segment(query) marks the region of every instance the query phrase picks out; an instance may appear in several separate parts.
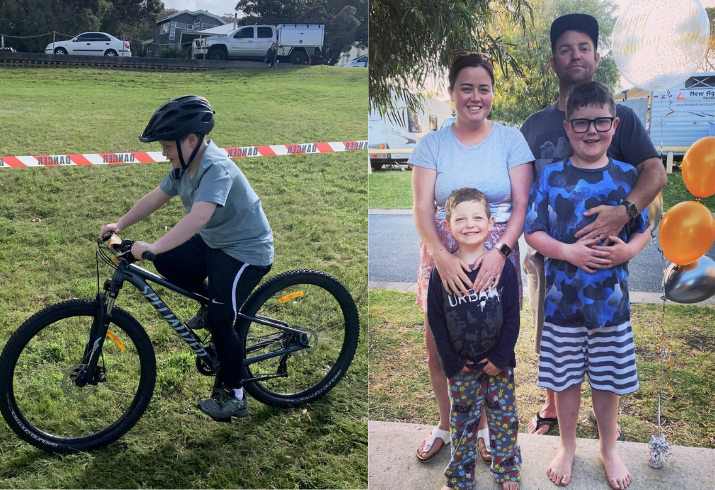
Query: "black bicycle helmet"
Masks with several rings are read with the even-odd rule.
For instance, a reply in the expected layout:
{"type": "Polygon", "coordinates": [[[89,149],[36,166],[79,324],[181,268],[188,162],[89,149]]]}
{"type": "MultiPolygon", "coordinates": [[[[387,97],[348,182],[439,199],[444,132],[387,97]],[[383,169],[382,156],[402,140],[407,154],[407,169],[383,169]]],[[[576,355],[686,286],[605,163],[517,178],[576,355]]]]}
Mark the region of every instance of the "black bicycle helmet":
{"type": "Polygon", "coordinates": [[[170,100],[157,109],[144,131],[139,137],[140,141],[147,143],[157,141],[176,141],[177,148],[180,148],[180,141],[190,134],[195,133],[200,135],[199,143],[185,165],[181,150],[177,153],[183,170],[191,164],[203,141],[204,136],[212,130],[215,124],[214,115],[215,114],[206,98],[195,95],[186,95],[170,100]]]}

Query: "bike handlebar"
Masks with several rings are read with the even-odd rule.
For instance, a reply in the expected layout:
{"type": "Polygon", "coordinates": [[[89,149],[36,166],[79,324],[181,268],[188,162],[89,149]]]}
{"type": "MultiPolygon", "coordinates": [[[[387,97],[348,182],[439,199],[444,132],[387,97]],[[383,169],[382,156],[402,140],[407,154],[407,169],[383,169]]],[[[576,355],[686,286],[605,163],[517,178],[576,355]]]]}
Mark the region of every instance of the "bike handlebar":
{"type": "MultiPolygon", "coordinates": [[[[112,232],[109,232],[100,238],[102,243],[109,242],[107,246],[115,255],[117,259],[126,261],[130,263],[137,261],[131,253],[131,251],[134,241],[127,239],[122,240],[119,236],[112,232]]],[[[153,262],[155,259],[155,254],[146,250],[142,255],[142,258],[153,262]]]]}

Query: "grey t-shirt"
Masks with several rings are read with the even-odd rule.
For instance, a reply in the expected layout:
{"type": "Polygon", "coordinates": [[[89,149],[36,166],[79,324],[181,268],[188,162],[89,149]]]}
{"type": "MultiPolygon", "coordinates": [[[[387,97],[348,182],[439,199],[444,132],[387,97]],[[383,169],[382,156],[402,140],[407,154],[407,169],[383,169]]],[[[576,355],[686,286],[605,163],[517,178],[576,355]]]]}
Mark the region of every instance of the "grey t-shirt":
{"type": "MultiPolygon", "coordinates": [[[[529,116],[522,126],[521,131],[535,157],[535,180],[545,166],[558,161],[562,161],[572,155],[573,151],[564,128],[565,112],[559,109],[556,103],[529,116]]],[[[658,157],[658,153],[647,134],[640,120],[631,108],[621,105],[616,105],[616,115],[620,120],[607,153],[610,158],[635,166],[652,157],[658,157]]]]}
{"type": "Polygon", "coordinates": [[[170,171],[160,184],[160,189],[169,196],[179,195],[186,211],[190,213],[194,203],[200,201],[216,203],[217,207],[210,219],[199,232],[206,244],[213,249],[220,249],[229,255],[247,264],[261,266],[267,266],[272,263],[274,254],[272,232],[258,197],[239,168],[210,140],[202,156],[196,174],[190,179],[188,170],[183,172],[179,179],[175,178],[174,168],[170,171]]]}
{"type": "Polygon", "coordinates": [[[436,219],[445,219],[444,205],[447,199],[454,190],[466,187],[476,188],[483,192],[489,200],[491,214],[497,223],[506,223],[511,216],[512,208],[511,182],[508,171],[517,166],[532,162],[534,157],[523,137],[516,128],[504,126],[496,122],[492,122],[492,128],[486,139],[476,145],[468,146],[460,142],[453,133],[451,126],[423,135],[410,157],[408,163],[437,171],[435,190],[435,197],[438,207],[436,219]]]}

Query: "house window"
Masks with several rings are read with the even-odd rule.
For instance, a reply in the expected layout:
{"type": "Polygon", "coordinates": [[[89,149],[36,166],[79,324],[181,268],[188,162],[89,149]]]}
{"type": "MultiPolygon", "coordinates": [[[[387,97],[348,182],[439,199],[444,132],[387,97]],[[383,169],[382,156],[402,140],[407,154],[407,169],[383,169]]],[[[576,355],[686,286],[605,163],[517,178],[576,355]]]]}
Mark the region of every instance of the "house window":
{"type": "Polygon", "coordinates": [[[169,33],[170,22],[167,22],[161,25],[160,35],[161,34],[165,34],[169,33]]]}

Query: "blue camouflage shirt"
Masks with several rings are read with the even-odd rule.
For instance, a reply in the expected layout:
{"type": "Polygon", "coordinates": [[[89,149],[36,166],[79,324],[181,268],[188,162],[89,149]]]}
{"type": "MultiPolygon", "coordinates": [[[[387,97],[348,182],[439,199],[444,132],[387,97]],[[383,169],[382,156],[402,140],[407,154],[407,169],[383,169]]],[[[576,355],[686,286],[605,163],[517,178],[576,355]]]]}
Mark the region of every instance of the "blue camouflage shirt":
{"type": "MultiPolygon", "coordinates": [[[[606,166],[596,169],[584,169],[573,166],[569,158],[545,167],[531,189],[524,233],[545,231],[553,238],[563,243],[570,244],[576,242],[575,233],[595,221],[596,216],[584,217],[583,212],[600,205],[617,205],[627,196],[637,179],[637,170],[632,166],[610,158],[606,166]]],[[[585,326],[589,329],[619,325],[629,320],[628,267],[627,263],[589,273],[566,261],[546,258],[545,265],[546,294],[545,299],[545,322],[563,326],[585,326]]],[[[617,236],[626,243],[634,233],[645,232],[649,227],[646,209],[640,215],[627,223],[617,236]]]]}

